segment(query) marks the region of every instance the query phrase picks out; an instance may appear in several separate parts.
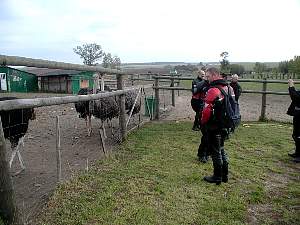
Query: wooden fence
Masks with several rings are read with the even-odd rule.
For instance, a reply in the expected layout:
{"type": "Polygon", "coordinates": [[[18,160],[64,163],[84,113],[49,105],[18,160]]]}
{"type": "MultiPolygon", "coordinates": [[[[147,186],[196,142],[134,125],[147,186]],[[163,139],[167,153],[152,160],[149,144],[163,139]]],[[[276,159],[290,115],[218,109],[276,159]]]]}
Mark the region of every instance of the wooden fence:
{"type": "Polygon", "coordinates": [[[291,74],[273,73],[254,73],[250,74],[242,74],[241,73],[240,78],[245,79],[267,79],[282,80],[286,80],[290,78],[294,79],[298,78],[297,74],[291,74]]]}
{"type": "MultiPolygon", "coordinates": [[[[119,96],[118,102],[120,109],[119,124],[122,142],[126,137],[125,99],[125,93],[131,90],[137,89],[141,87],[126,89],[125,91],[123,75],[127,75],[122,71],[109,69],[97,66],[90,66],[67,63],[20,57],[0,55],[0,65],[21,66],[27,66],[44,68],[62,69],[84,71],[91,71],[100,74],[108,73],[116,75],[117,85],[117,91],[106,93],[93,94],[84,96],[75,96],[57,97],[47,98],[25,99],[21,99],[5,101],[0,101],[0,110],[9,110],[25,108],[30,108],[63,104],[99,99],[111,96],[119,96]]],[[[14,197],[14,191],[8,164],[6,160],[6,147],[1,118],[0,120],[0,217],[2,218],[10,224],[23,224],[20,220],[14,197]]],[[[59,142],[57,144],[59,147],[59,142]]]]}
{"type": "MultiPolygon", "coordinates": [[[[175,106],[175,96],[174,91],[176,90],[180,90],[191,91],[191,89],[190,88],[180,87],[174,87],[173,82],[174,84],[174,80],[194,80],[194,78],[188,77],[184,77],[162,76],[154,76],[153,78],[154,82],[155,96],[156,102],[156,106],[155,119],[159,119],[160,115],[159,114],[159,90],[171,90],[172,94],[171,96],[172,100],[172,105],[175,106]],[[171,83],[170,87],[162,86],[159,85],[160,79],[168,79],[172,82],[171,83]]],[[[262,80],[254,79],[239,79],[239,82],[244,83],[242,82],[262,83],[262,89],[261,91],[251,90],[243,90],[243,93],[251,93],[260,94],[262,95],[261,110],[260,120],[266,120],[266,107],[267,103],[266,101],[266,97],[268,94],[279,95],[289,95],[289,92],[285,92],[267,91],[267,84],[270,83],[278,83],[287,84],[287,81],[277,80],[267,80],[266,78],[262,80]]],[[[295,81],[296,85],[300,83],[300,81],[295,81]]]]}

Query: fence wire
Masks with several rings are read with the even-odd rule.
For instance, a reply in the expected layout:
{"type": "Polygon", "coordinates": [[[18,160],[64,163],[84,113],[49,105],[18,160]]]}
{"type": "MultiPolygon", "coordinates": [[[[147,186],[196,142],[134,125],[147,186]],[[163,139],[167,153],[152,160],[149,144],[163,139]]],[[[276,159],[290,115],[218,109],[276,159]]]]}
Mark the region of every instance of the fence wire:
{"type": "MultiPolygon", "coordinates": [[[[111,153],[120,144],[121,138],[119,123],[119,116],[118,97],[112,97],[109,98],[88,102],[91,114],[91,131],[90,136],[88,130],[88,118],[81,116],[76,110],[75,103],[34,108],[35,118],[28,118],[28,110],[23,109],[10,111],[5,111],[9,114],[5,118],[1,115],[3,123],[3,129],[6,136],[7,161],[11,160],[12,152],[13,148],[18,144],[18,137],[24,137],[24,141],[19,144],[19,151],[22,158],[20,162],[18,152],[12,162],[11,171],[16,197],[17,204],[22,216],[23,221],[29,224],[42,207],[57,186],[58,182],[57,170],[58,166],[57,152],[57,117],[59,118],[60,138],[61,170],[61,181],[65,182],[77,174],[88,170],[100,159],[111,153]],[[28,129],[16,135],[12,131],[28,125],[28,129]],[[22,171],[21,161],[26,168],[22,171]],[[117,107],[116,112],[112,112],[115,106],[117,107]],[[115,104],[108,105],[112,100],[115,104]]],[[[151,115],[145,105],[146,99],[153,95],[153,91],[151,87],[150,89],[143,89],[134,91],[126,97],[126,110],[127,132],[140,126],[145,122],[149,121],[151,115]],[[134,109],[131,110],[134,103],[135,103],[134,109]]],[[[14,95],[19,98],[27,98],[53,96],[63,96],[56,94],[51,94],[7,93],[6,95],[14,95]]]]}

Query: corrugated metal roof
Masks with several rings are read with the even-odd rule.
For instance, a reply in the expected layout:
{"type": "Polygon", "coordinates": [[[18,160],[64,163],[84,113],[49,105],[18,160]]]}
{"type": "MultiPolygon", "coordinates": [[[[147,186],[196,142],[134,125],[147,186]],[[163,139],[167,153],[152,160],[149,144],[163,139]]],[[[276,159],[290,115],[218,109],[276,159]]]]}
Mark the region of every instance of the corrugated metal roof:
{"type": "Polygon", "coordinates": [[[51,76],[72,75],[76,75],[80,73],[81,71],[72,70],[54,69],[41,68],[29,67],[25,67],[21,69],[26,72],[28,72],[34,74],[38,76],[51,76]]]}

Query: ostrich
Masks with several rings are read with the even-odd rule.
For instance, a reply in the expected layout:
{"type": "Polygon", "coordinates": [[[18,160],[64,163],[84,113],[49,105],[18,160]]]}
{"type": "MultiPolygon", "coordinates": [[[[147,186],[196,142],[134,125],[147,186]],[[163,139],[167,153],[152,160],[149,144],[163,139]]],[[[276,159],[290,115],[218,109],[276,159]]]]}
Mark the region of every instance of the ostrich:
{"type": "MultiPolygon", "coordinates": [[[[103,122],[109,119],[112,128],[112,119],[119,116],[119,108],[118,103],[115,97],[108,97],[97,100],[80,102],[75,103],[75,109],[79,114],[79,118],[85,118],[88,131],[88,136],[92,135],[91,134],[91,117],[92,115],[102,120],[102,129],[103,127],[103,122]]],[[[125,110],[127,110],[127,114],[129,115],[134,103],[137,96],[137,91],[130,91],[125,93],[125,110]]],[[[94,90],[86,88],[79,89],[78,95],[85,95],[92,94],[94,90]]],[[[133,111],[133,115],[137,114],[141,108],[140,102],[137,102],[134,107],[133,111]]],[[[104,85],[104,92],[97,89],[97,93],[111,92],[112,91],[108,86],[104,85]]]]}
{"type": "MultiPolygon", "coordinates": [[[[84,118],[86,121],[87,126],[88,130],[88,136],[90,136],[91,132],[91,117],[92,115],[96,117],[97,118],[101,119],[102,123],[102,128],[103,126],[103,122],[108,119],[109,119],[111,122],[112,118],[118,117],[119,113],[119,108],[117,103],[114,97],[109,97],[107,98],[103,98],[99,100],[89,101],[79,102],[75,103],[75,108],[78,113],[80,118],[84,118]]],[[[93,94],[93,89],[83,88],[79,90],[78,95],[84,95],[93,94]]],[[[104,92],[111,91],[109,87],[105,85],[104,88],[104,92]]],[[[97,89],[96,93],[101,93],[101,91],[97,89]]]]}
{"type": "MultiPolygon", "coordinates": [[[[91,113],[89,107],[89,101],[86,101],[82,102],[76,102],[75,104],[75,108],[76,110],[79,114],[79,118],[81,118],[85,119],[88,132],[88,136],[90,136],[91,132],[91,113]]],[[[93,92],[93,91],[87,88],[83,88],[79,90],[78,95],[85,95],[92,94],[93,92]]]]}
{"type": "MultiPolygon", "coordinates": [[[[112,129],[112,119],[118,117],[119,115],[119,106],[117,103],[116,99],[113,97],[107,97],[99,100],[95,100],[90,102],[91,106],[90,104],[91,113],[94,117],[98,118],[102,121],[102,128],[104,128],[103,125],[104,124],[103,122],[109,120],[110,122],[110,126],[112,129]]],[[[102,92],[97,92],[100,93],[102,92]]]]}
{"type": "MultiPolygon", "coordinates": [[[[36,115],[33,108],[28,108],[30,109],[20,109],[4,111],[0,111],[0,113],[4,135],[4,137],[10,141],[12,150],[12,154],[9,163],[10,168],[11,168],[14,157],[17,155],[20,163],[21,169],[18,173],[26,169],[25,168],[24,162],[20,153],[20,146],[22,143],[24,147],[24,137],[28,129],[29,120],[34,120],[36,117],[36,115]]],[[[15,97],[2,97],[1,96],[0,101],[13,100],[18,99],[15,97]]]]}

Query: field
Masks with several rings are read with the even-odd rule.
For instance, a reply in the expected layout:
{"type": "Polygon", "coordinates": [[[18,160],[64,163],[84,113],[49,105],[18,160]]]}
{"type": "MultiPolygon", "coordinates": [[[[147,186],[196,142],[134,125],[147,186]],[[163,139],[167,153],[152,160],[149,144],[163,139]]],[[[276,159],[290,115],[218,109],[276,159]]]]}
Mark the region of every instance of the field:
{"type": "Polygon", "coordinates": [[[225,145],[230,157],[230,178],[229,183],[218,186],[205,183],[201,177],[212,173],[211,163],[201,164],[196,160],[196,152],[199,142],[199,136],[197,132],[191,132],[191,122],[172,122],[170,123],[153,123],[130,135],[127,142],[109,159],[99,161],[89,173],[84,173],[61,186],[51,198],[39,219],[39,224],[175,224],[300,224],[299,209],[299,175],[300,167],[290,162],[287,153],[292,149],[291,132],[291,125],[275,123],[249,123],[242,125],[225,145]]]}
{"type": "MultiPolygon", "coordinates": [[[[94,132],[91,137],[87,137],[86,133],[85,121],[77,117],[73,104],[36,108],[37,115],[37,119],[30,122],[29,131],[25,139],[25,145],[22,153],[27,167],[25,172],[13,178],[18,205],[24,215],[23,219],[29,223],[39,214],[41,208],[52,194],[57,186],[56,170],[55,133],[55,118],[58,114],[61,119],[62,147],[63,173],[63,180],[66,181],[80,173],[86,170],[87,166],[90,168],[97,160],[103,158],[102,150],[99,146],[100,142],[97,130],[100,125],[99,121],[93,120],[93,128],[94,132]]],[[[180,121],[184,120],[189,121],[193,120],[194,114],[190,106],[190,92],[186,91],[181,91],[179,97],[176,90],[176,108],[170,107],[170,91],[161,92],[161,98],[160,100],[162,109],[166,106],[166,113],[161,117],[165,120],[180,121]]],[[[289,96],[275,96],[269,95],[267,98],[267,117],[273,120],[291,122],[291,118],[285,114],[287,108],[290,102],[289,96]]],[[[241,111],[243,121],[257,121],[260,113],[260,109],[261,95],[249,94],[243,94],[240,99],[241,111]]],[[[38,97],[55,96],[50,94],[15,94],[14,95],[27,98],[38,97]]],[[[118,145],[118,139],[111,137],[106,144],[109,149],[118,145]]],[[[14,165],[13,172],[17,170],[18,162],[14,161],[14,165]]],[[[8,142],[7,149],[10,149],[8,142]]]]}

